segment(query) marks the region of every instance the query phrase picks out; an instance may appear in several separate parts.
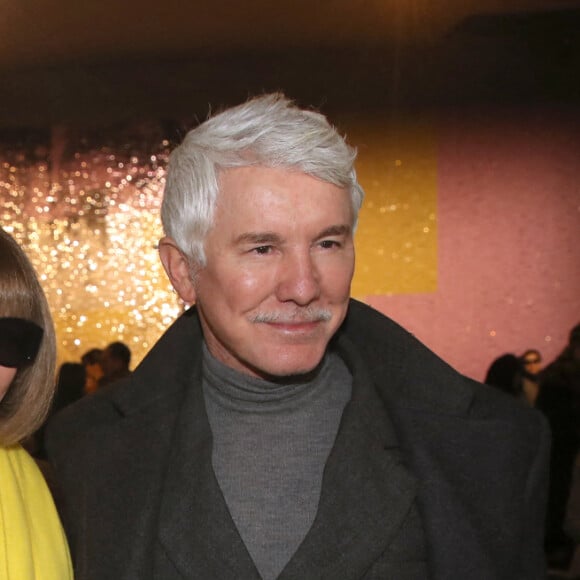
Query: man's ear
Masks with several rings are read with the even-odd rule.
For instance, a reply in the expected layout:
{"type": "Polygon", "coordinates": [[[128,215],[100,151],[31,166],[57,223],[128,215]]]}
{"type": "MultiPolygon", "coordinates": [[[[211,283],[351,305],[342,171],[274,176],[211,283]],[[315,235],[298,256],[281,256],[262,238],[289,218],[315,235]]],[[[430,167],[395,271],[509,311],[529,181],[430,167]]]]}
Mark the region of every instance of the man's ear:
{"type": "Polygon", "coordinates": [[[192,278],[192,270],[189,261],[179,248],[173,239],[169,237],[165,237],[160,240],[158,248],[161,261],[166,272],[174,288],[181,299],[188,304],[194,304],[196,297],[196,293],[192,278]]]}

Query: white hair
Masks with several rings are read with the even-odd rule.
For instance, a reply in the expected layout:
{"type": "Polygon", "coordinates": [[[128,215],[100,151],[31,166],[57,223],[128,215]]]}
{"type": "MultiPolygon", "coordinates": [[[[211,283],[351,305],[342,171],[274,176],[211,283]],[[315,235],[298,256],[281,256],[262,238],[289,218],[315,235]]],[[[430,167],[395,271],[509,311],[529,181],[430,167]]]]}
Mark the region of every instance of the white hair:
{"type": "Polygon", "coordinates": [[[173,238],[185,255],[196,264],[205,265],[204,239],[212,225],[219,189],[219,173],[227,169],[248,166],[296,169],[306,174],[345,189],[350,193],[355,226],[364,193],[357,180],[354,164],[356,150],[348,145],[344,139],[322,114],[299,108],[282,94],[274,93],[254,98],[241,105],[226,110],[212,117],[189,132],[181,143],[170,156],[161,213],[161,217],[165,234],[173,238]]]}

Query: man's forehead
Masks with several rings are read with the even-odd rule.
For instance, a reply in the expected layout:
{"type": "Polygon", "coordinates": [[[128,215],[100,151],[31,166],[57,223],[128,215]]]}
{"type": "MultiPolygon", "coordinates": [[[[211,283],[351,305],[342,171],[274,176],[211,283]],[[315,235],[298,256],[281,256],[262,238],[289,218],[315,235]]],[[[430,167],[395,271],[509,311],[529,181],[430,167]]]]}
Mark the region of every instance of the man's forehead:
{"type": "Polygon", "coordinates": [[[292,230],[303,229],[309,237],[314,238],[329,228],[343,227],[342,235],[346,227],[352,230],[354,223],[354,213],[349,192],[345,189],[330,183],[314,178],[303,172],[281,168],[266,168],[258,166],[230,169],[223,175],[220,184],[212,226],[209,230],[222,235],[227,235],[230,240],[242,236],[260,238],[269,232],[282,237],[286,237],[291,234],[292,230]]]}

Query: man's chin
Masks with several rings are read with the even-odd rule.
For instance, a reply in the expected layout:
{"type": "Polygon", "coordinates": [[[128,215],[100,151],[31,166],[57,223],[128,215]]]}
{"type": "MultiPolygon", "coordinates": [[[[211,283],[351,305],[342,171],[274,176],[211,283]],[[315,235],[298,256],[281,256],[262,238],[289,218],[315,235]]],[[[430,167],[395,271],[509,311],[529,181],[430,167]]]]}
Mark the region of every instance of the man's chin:
{"type": "Polygon", "coordinates": [[[255,374],[260,377],[271,382],[282,383],[292,383],[303,382],[311,380],[319,370],[324,354],[323,352],[319,357],[308,357],[308,360],[288,361],[281,361],[277,364],[267,365],[261,365],[253,368],[255,374]]]}

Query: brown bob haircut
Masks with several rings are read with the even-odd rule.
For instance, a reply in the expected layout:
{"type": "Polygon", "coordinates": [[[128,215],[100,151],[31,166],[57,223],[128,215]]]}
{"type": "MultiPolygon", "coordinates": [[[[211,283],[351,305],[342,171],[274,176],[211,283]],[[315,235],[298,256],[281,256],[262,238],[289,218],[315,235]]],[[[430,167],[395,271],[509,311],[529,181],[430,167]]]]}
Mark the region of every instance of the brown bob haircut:
{"type": "Polygon", "coordinates": [[[47,301],[32,264],[18,244],[7,232],[0,228],[0,317],[15,317],[30,320],[44,329],[44,334],[39,351],[33,363],[18,370],[6,394],[0,403],[0,445],[7,446],[17,443],[35,431],[43,422],[49,410],[55,388],[55,376],[56,344],[54,328],[47,301]]]}

